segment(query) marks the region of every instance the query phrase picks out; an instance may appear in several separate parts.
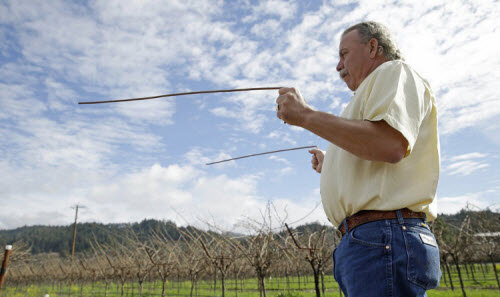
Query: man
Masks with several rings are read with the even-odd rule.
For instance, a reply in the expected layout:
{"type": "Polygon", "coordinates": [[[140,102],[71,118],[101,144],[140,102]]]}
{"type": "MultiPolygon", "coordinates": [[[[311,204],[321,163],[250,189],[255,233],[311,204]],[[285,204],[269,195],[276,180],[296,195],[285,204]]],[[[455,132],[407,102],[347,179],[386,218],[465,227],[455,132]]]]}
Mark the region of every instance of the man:
{"type": "Polygon", "coordinates": [[[291,88],[281,88],[277,100],[277,116],[288,124],[302,127],[331,142],[326,153],[317,149],[311,150],[313,168],[321,174],[321,196],[326,215],[342,234],[342,238],[334,253],[334,276],[347,297],[378,296],[427,296],[425,291],[438,286],[441,273],[439,266],[439,252],[434,236],[424,221],[435,219],[436,213],[434,201],[439,173],[439,144],[437,126],[436,102],[428,83],[408,65],[404,62],[386,27],[376,22],[364,22],[350,27],[343,33],[339,47],[340,60],[336,68],[341,77],[354,94],[341,117],[315,110],[302,98],[298,90],[291,88]]]}

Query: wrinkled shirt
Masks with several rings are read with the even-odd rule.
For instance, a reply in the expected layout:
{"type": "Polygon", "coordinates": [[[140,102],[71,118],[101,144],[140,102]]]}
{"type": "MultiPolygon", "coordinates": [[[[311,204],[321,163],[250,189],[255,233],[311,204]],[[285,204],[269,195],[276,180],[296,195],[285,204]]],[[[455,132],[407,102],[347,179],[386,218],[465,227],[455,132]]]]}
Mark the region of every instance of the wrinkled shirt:
{"type": "Polygon", "coordinates": [[[408,149],[405,158],[395,164],[362,159],[332,144],[328,147],[322,168],[320,188],[323,206],[328,219],[337,227],[345,218],[362,210],[393,210],[405,208],[426,213],[428,220],[433,220],[437,214],[435,198],[439,175],[440,158],[436,101],[428,82],[403,61],[390,61],[382,64],[366,77],[355,92],[341,116],[347,119],[377,121],[383,120],[403,135],[408,142],[408,149]]]}

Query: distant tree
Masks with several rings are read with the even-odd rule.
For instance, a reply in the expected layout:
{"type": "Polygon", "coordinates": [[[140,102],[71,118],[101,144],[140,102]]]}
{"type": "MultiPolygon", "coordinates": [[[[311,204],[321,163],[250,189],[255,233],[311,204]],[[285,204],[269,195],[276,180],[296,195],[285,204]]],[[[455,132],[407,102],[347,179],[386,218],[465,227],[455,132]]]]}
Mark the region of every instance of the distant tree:
{"type": "MultiPolygon", "coordinates": [[[[453,226],[450,228],[444,224],[436,223],[438,224],[433,224],[433,230],[435,234],[442,253],[444,256],[444,261],[447,265],[447,256],[451,257],[458,274],[463,296],[466,297],[466,292],[460,267],[460,263],[466,250],[472,241],[472,233],[470,229],[470,218],[466,215],[459,228],[453,226]]],[[[451,283],[451,276],[450,278],[449,277],[451,283]]]]}
{"type": "MultiPolygon", "coordinates": [[[[240,241],[236,241],[243,257],[254,270],[258,280],[258,285],[260,297],[266,297],[266,287],[265,280],[272,266],[278,262],[283,258],[283,248],[282,244],[284,240],[280,233],[273,232],[272,215],[273,206],[269,203],[264,211],[266,212],[261,213],[261,221],[250,219],[243,225],[250,231],[251,235],[246,236],[240,241]]],[[[281,220],[278,225],[283,226],[281,220]]]]}
{"type": "Polygon", "coordinates": [[[477,231],[473,239],[479,242],[478,247],[481,252],[490,262],[494,272],[498,288],[500,291],[500,284],[496,263],[500,260],[499,256],[500,252],[499,244],[500,244],[500,236],[494,236],[493,232],[489,232],[492,230],[499,230],[496,232],[500,232],[499,224],[500,220],[500,215],[498,214],[496,215],[496,219],[491,219],[491,215],[487,212],[479,213],[478,220],[478,226],[477,231]]]}
{"type": "Polygon", "coordinates": [[[331,255],[333,251],[333,241],[327,241],[327,227],[322,230],[299,236],[299,234],[294,234],[290,229],[286,223],[285,225],[291,238],[294,246],[302,253],[305,259],[311,266],[313,274],[315,286],[316,297],[321,297],[321,292],[324,291],[324,282],[322,282],[322,286],[323,290],[320,290],[320,279],[324,274],[324,268],[327,262],[332,260],[331,255]]]}
{"type": "Polygon", "coordinates": [[[226,236],[214,233],[209,237],[200,237],[199,240],[200,245],[206,256],[208,260],[213,266],[215,270],[219,272],[221,276],[222,293],[222,297],[225,297],[226,289],[226,279],[232,264],[237,260],[239,256],[237,246],[233,238],[226,236]]]}
{"type": "Polygon", "coordinates": [[[179,258],[179,254],[181,251],[180,242],[176,242],[167,237],[169,233],[155,233],[148,246],[146,249],[146,251],[151,262],[154,266],[162,282],[162,291],[161,296],[164,297],[165,295],[165,285],[168,278],[171,274],[175,266],[180,266],[179,258]]]}

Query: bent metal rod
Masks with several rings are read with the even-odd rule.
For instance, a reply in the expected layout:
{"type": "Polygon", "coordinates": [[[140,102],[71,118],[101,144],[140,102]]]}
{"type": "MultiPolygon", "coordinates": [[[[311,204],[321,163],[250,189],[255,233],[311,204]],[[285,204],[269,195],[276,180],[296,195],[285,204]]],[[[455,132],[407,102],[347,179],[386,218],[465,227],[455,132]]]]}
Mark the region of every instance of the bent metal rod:
{"type": "Polygon", "coordinates": [[[135,98],[110,100],[78,102],[78,104],[93,104],[110,103],[121,102],[134,101],[154,99],[164,97],[180,96],[187,95],[203,94],[210,93],[238,92],[254,91],[259,90],[277,90],[283,87],[258,87],[254,88],[249,88],[233,89],[213,90],[201,91],[189,92],[177,93],[167,94],[155,96],[135,98]]]}
{"type": "MultiPolygon", "coordinates": [[[[186,95],[204,94],[209,93],[239,92],[253,91],[262,90],[277,90],[283,87],[256,87],[254,88],[227,89],[219,90],[214,90],[198,91],[190,92],[174,93],[154,96],[133,98],[125,99],[105,100],[101,101],[86,101],[78,102],[78,104],[92,104],[111,103],[135,101],[154,99],[165,97],[181,96],[186,95]]],[[[239,159],[262,155],[275,153],[294,150],[304,149],[309,148],[314,148],[318,146],[303,146],[305,147],[300,147],[273,151],[242,156],[234,158],[218,161],[205,164],[210,165],[239,159]]]]}
{"type": "Polygon", "coordinates": [[[226,162],[239,159],[245,158],[262,155],[275,153],[287,151],[297,150],[311,148],[317,148],[317,146],[303,146],[301,147],[300,147],[285,149],[278,150],[266,152],[253,154],[242,156],[237,157],[229,159],[222,160],[209,163],[206,163],[206,165],[210,165],[219,163],[226,162]]]}

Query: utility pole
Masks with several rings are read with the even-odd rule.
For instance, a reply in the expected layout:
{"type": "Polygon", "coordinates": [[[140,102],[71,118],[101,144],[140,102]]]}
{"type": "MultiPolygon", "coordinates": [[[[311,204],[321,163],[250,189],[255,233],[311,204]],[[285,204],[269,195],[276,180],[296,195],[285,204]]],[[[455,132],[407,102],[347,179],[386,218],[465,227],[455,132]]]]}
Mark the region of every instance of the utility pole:
{"type": "Polygon", "coordinates": [[[7,245],[5,248],[4,257],[1,268],[0,273],[0,292],[4,281],[8,263],[9,257],[12,247],[12,245],[7,245]]]}
{"type": "Polygon", "coordinates": [[[74,253],[76,237],[77,220],[78,214],[78,209],[81,208],[85,208],[85,206],[83,206],[76,204],[76,206],[70,208],[74,208],[75,210],[75,219],[73,229],[72,247],[71,250],[71,264],[73,263],[74,253]]]}

